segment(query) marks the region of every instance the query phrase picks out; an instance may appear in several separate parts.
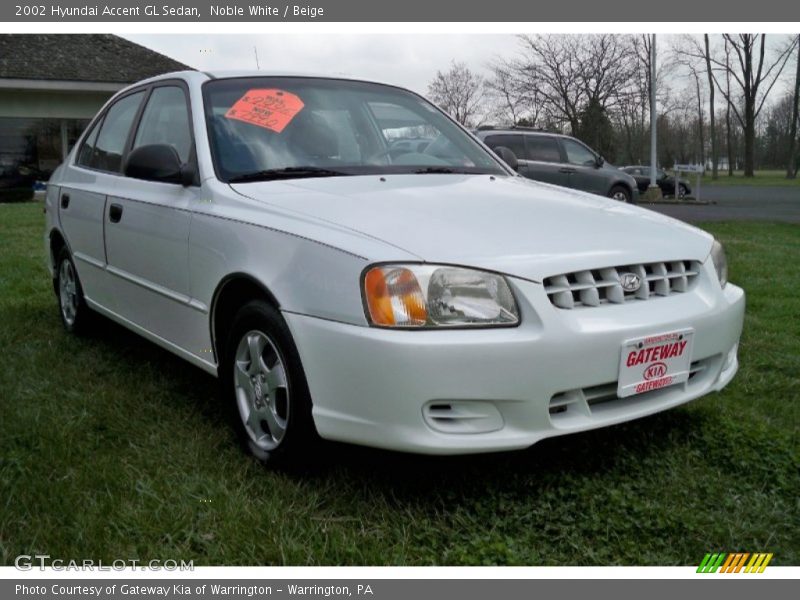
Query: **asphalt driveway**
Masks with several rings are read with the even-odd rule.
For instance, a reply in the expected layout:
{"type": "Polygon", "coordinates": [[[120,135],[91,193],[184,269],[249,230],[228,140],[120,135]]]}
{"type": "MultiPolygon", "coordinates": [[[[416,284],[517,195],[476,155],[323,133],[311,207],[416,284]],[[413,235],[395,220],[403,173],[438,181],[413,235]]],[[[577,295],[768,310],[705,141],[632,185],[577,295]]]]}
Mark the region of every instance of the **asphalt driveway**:
{"type": "Polygon", "coordinates": [[[701,198],[711,204],[695,205],[641,204],[647,208],[688,222],[741,220],[746,221],[766,221],[800,223],[800,186],[794,187],[724,186],[716,187],[709,186],[701,189],[701,198]]]}

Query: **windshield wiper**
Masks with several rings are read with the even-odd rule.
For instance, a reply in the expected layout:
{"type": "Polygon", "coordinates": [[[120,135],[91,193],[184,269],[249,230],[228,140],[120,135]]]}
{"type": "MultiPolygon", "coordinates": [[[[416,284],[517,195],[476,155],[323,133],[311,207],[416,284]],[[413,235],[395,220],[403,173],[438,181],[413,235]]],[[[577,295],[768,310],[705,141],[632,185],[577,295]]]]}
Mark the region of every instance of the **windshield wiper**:
{"type": "Polygon", "coordinates": [[[271,169],[251,172],[233,176],[227,181],[230,183],[240,183],[301,178],[322,177],[342,176],[349,175],[349,173],[324,168],[309,166],[291,167],[276,169],[271,169]]]}
{"type": "Polygon", "coordinates": [[[431,166],[418,169],[413,171],[414,174],[479,174],[472,170],[460,169],[451,167],[439,166],[431,166]]]}

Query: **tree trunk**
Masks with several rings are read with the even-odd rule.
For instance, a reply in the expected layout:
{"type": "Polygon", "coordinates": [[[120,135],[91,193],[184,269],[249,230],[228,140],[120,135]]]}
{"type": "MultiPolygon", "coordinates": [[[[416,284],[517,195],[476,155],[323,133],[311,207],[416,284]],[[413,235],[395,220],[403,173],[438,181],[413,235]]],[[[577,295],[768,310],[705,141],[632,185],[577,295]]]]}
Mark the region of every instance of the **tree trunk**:
{"type": "Polygon", "coordinates": [[[699,136],[700,164],[705,165],[705,149],[704,126],[704,117],[702,107],[701,93],[699,76],[695,73],[697,98],[698,118],[699,136]]]}
{"type": "Polygon", "coordinates": [[[640,123],[639,148],[638,152],[639,156],[637,164],[645,164],[645,157],[647,153],[647,121],[644,106],[642,109],[640,123]]]}
{"type": "Polygon", "coordinates": [[[790,179],[796,178],[798,169],[797,164],[798,138],[797,134],[798,120],[798,111],[800,108],[800,35],[798,35],[797,44],[798,51],[797,54],[797,68],[795,82],[793,99],[792,118],[790,129],[790,139],[789,137],[790,148],[788,157],[786,177],[790,179]]]}
{"type": "Polygon", "coordinates": [[[726,118],[727,140],[728,164],[728,176],[731,177],[734,175],[734,158],[733,135],[731,124],[731,102],[730,79],[730,70],[727,40],[726,41],[726,118]]]}
{"type": "Polygon", "coordinates": [[[705,56],[710,96],[709,95],[710,115],[709,131],[711,140],[712,181],[718,179],[718,153],[716,133],[715,112],[715,89],[710,58],[709,37],[707,33],[704,37],[705,47],[705,56]]]}
{"type": "Polygon", "coordinates": [[[744,164],[744,177],[754,177],[755,130],[755,117],[754,113],[755,109],[752,101],[745,98],[745,104],[744,153],[745,151],[744,164]]]}
{"type": "Polygon", "coordinates": [[[744,81],[743,93],[744,111],[743,133],[744,137],[744,177],[754,177],[755,125],[755,104],[756,100],[753,86],[756,85],[753,80],[753,60],[752,53],[753,47],[749,43],[745,42],[742,49],[742,54],[744,55],[742,77],[744,81]]]}
{"type": "Polygon", "coordinates": [[[728,162],[728,176],[731,177],[734,175],[734,155],[733,138],[731,118],[731,109],[729,103],[726,108],[726,132],[727,136],[726,139],[728,162]]]}

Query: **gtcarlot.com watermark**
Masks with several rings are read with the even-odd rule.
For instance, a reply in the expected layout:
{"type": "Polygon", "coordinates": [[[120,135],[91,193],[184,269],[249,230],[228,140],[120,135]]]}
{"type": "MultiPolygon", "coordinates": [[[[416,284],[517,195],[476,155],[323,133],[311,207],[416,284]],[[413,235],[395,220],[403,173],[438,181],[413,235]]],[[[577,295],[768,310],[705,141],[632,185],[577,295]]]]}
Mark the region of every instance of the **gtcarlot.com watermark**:
{"type": "Polygon", "coordinates": [[[37,569],[41,570],[68,571],[122,571],[131,569],[136,570],[171,571],[194,571],[193,560],[157,559],[146,560],[134,559],[117,559],[107,562],[101,560],[85,559],[65,559],[55,558],[45,554],[36,554],[34,555],[20,555],[16,557],[14,564],[18,570],[27,571],[37,569]]]}

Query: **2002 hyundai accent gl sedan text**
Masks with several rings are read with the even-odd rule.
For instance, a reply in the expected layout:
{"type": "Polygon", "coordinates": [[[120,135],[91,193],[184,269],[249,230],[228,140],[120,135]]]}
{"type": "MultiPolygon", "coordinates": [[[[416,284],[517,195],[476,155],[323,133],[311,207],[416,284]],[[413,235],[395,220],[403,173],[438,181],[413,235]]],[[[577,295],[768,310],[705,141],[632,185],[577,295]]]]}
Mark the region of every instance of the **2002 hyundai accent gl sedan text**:
{"type": "Polygon", "coordinates": [[[338,78],[185,72],[147,80],[118,93],[102,110],[48,185],[46,241],[63,322],[69,331],[79,331],[96,310],[220,378],[241,440],[261,460],[286,460],[304,453],[319,438],[425,453],[450,454],[525,448],[543,438],[614,424],[667,409],[724,387],[735,374],[744,307],[744,291],[728,283],[724,250],[710,235],[690,226],[623,203],[520,178],[463,128],[416,94],[387,85],[338,78]],[[396,144],[400,138],[432,140],[422,144],[396,144]]]}

